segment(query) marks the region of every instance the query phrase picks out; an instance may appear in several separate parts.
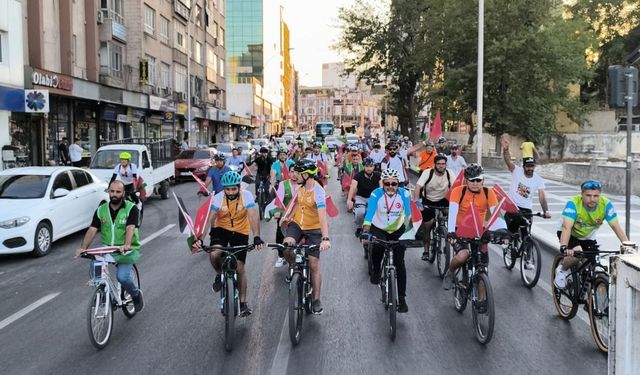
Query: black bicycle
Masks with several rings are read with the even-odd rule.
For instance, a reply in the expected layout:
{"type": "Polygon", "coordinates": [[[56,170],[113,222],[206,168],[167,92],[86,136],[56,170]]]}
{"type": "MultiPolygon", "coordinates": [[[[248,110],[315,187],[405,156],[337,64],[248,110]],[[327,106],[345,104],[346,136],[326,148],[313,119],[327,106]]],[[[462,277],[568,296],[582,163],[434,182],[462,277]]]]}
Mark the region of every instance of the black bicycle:
{"type": "Polygon", "coordinates": [[[429,206],[426,207],[435,211],[435,220],[431,230],[430,239],[430,245],[428,261],[432,263],[437,260],[436,264],[440,278],[444,278],[450,262],[451,256],[451,251],[449,242],[447,240],[447,218],[443,207],[429,206]]]}
{"type": "Polygon", "coordinates": [[[246,245],[232,246],[226,247],[217,245],[211,246],[203,246],[201,250],[209,253],[215,251],[221,251],[223,256],[221,270],[222,268],[222,287],[220,291],[220,308],[221,312],[225,318],[225,349],[230,352],[233,348],[235,339],[235,319],[240,315],[240,301],[237,274],[237,264],[238,260],[236,254],[245,250],[248,252],[254,249],[254,245],[246,245]]]}
{"type": "Polygon", "coordinates": [[[561,289],[556,286],[554,281],[557,267],[566,255],[558,254],[554,259],[552,266],[552,293],[556,309],[560,317],[565,320],[570,320],[576,316],[580,304],[584,304],[589,316],[592,335],[598,347],[602,352],[607,353],[609,344],[609,280],[608,267],[601,263],[601,255],[619,254],[621,251],[601,251],[597,243],[582,251],[574,251],[574,255],[579,261],[578,265],[571,268],[571,272],[566,279],[566,287],[561,289]]]}
{"type": "Polygon", "coordinates": [[[259,218],[261,221],[264,217],[264,211],[267,204],[269,193],[267,190],[267,183],[266,181],[268,177],[261,177],[259,176],[256,182],[257,186],[256,190],[258,209],[259,207],[259,218]]]}
{"type": "Polygon", "coordinates": [[[505,240],[509,242],[498,241],[494,242],[503,245],[503,260],[505,267],[509,270],[513,269],[518,258],[520,258],[520,269],[522,281],[527,288],[533,288],[538,282],[541,270],[541,257],[540,248],[537,242],[531,235],[532,217],[536,216],[544,218],[543,214],[539,212],[534,214],[526,214],[521,212],[513,214],[520,218],[524,223],[515,234],[507,232],[501,234],[501,240],[505,240]]]}
{"type": "Polygon", "coordinates": [[[393,248],[401,245],[401,241],[387,241],[379,239],[375,237],[371,237],[368,241],[369,260],[372,258],[371,254],[374,244],[382,245],[384,248],[380,281],[381,297],[381,301],[386,309],[389,313],[389,329],[391,340],[394,341],[397,333],[396,324],[396,318],[398,303],[398,292],[396,268],[393,262],[393,248]]]}
{"type": "Polygon", "coordinates": [[[296,345],[300,342],[304,312],[308,314],[312,313],[312,294],[313,290],[310,273],[308,255],[308,251],[317,249],[319,245],[313,245],[299,244],[293,245],[268,243],[267,246],[276,249],[293,249],[295,256],[295,262],[291,270],[289,286],[289,305],[288,312],[289,334],[292,344],[296,345]]]}
{"type": "MultiPolygon", "coordinates": [[[[356,214],[356,209],[364,207],[366,212],[366,210],[367,204],[361,203],[355,203],[355,201],[352,210],[355,218],[356,214]]],[[[363,246],[363,250],[364,256],[365,259],[369,259],[369,255],[368,253],[367,246],[363,246]]],[[[369,274],[371,274],[371,268],[370,263],[369,261],[369,266],[368,271],[369,269],[369,274]]],[[[358,229],[363,229],[361,228],[355,228],[358,229]]]]}
{"type": "Polygon", "coordinates": [[[453,283],[454,299],[455,309],[461,313],[465,310],[468,300],[470,300],[472,305],[472,313],[475,337],[482,344],[488,344],[492,338],[495,320],[494,298],[492,289],[487,272],[488,265],[483,262],[480,247],[488,241],[478,238],[471,239],[463,238],[457,238],[457,246],[469,245],[470,251],[470,255],[465,265],[461,266],[455,271],[453,283]]]}

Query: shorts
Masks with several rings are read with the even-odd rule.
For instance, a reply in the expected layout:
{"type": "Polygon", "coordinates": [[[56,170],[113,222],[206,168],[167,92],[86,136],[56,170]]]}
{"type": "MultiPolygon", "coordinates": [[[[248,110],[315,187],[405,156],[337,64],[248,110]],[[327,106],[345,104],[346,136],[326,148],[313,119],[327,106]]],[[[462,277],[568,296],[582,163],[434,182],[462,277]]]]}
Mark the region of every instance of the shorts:
{"type": "MultiPolygon", "coordinates": [[[[517,233],[520,226],[526,226],[526,222],[521,215],[507,212],[504,216],[505,221],[507,225],[508,230],[512,233],[517,233]]],[[[530,215],[532,214],[532,210],[524,208],[518,207],[521,213],[525,214],[530,215]]],[[[527,228],[525,228],[521,234],[523,236],[527,234],[527,228]]]]}
{"type": "Polygon", "coordinates": [[[488,245],[486,244],[479,245],[475,244],[471,244],[463,246],[458,242],[452,246],[453,252],[454,250],[454,255],[457,255],[459,251],[463,250],[469,250],[469,246],[473,247],[480,246],[480,262],[488,266],[489,262],[489,258],[488,245]]]}
{"type": "MultiPolygon", "coordinates": [[[[322,237],[320,229],[306,230],[302,230],[298,224],[291,222],[288,226],[286,230],[286,237],[292,237],[297,244],[304,238],[306,244],[311,245],[320,245],[322,237]]],[[[307,251],[307,254],[316,258],[320,258],[320,252],[319,248],[315,248],[315,249],[307,251]]]]}
{"type": "MultiPolygon", "coordinates": [[[[590,250],[593,246],[597,245],[597,241],[593,240],[582,240],[578,238],[571,235],[568,244],[567,248],[572,249],[579,246],[585,251],[590,250]]],[[[593,261],[595,260],[595,254],[591,255],[584,256],[593,261]]],[[[562,231],[557,231],[558,240],[560,239],[562,231]]]]}
{"type": "MultiPolygon", "coordinates": [[[[216,245],[227,246],[236,246],[247,245],[249,242],[249,235],[247,235],[237,232],[230,231],[223,228],[212,228],[210,232],[211,241],[210,246],[216,245]]],[[[239,261],[246,263],[247,251],[245,250],[237,253],[235,255],[239,261]]]]}
{"type": "Polygon", "coordinates": [[[449,204],[448,200],[443,198],[443,199],[434,202],[429,200],[423,199],[423,205],[425,206],[423,210],[422,209],[423,224],[434,219],[436,211],[432,208],[426,207],[429,206],[440,207],[444,208],[448,208],[449,204]]]}

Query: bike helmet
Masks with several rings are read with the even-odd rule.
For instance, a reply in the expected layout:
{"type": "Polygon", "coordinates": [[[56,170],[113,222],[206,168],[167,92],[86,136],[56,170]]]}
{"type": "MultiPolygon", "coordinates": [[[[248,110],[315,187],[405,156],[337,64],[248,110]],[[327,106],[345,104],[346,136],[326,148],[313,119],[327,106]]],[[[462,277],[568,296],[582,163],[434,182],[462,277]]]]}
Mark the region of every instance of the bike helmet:
{"type": "Polygon", "coordinates": [[[363,160],[363,165],[365,166],[369,165],[373,165],[375,164],[373,159],[368,157],[363,160]]]}
{"type": "Polygon", "coordinates": [[[287,155],[288,154],[288,150],[286,148],[282,148],[278,151],[278,155],[283,154],[287,155]]]}
{"type": "Polygon", "coordinates": [[[483,168],[479,165],[475,163],[472,163],[466,167],[464,171],[464,175],[465,179],[469,180],[470,179],[476,179],[480,178],[481,180],[483,177],[483,168]]]}
{"type": "Polygon", "coordinates": [[[223,163],[226,159],[224,154],[220,153],[219,153],[215,155],[214,158],[215,161],[223,161],[223,163]]]}
{"type": "Polygon", "coordinates": [[[128,152],[121,152],[119,156],[120,159],[123,160],[131,160],[131,154],[128,152]]]}
{"type": "Polygon", "coordinates": [[[447,140],[444,136],[441,136],[437,139],[437,143],[443,143],[447,141],[447,140]]]}
{"type": "Polygon", "coordinates": [[[442,154],[437,154],[439,155],[436,155],[434,159],[434,163],[438,163],[436,162],[443,160],[446,162],[447,161],[447,157],[446,156],[442,154]]]}
{"type": "Polygon", "coordinates": [[[242,180],[240,174],[234,171],[228,171],[223,174],[221,180],[221,184],[223,187],[240,186],[242,180]]]}
{"type": "Polygon", "coordinates": [[[294,169],[296,172],[301,173],[306,173],[312,176],[316,175],[318,171],[318,168],[315,161],[310,159],[302,159],[295,164],[294,169]]]}
{"type": "Polygon", "coordinates": [[[261,147],[260,149],[260,153],[269,153],[269,149],[265,147],[261,147]]]}
{"type": "Polygon", "coordinates": [[[424,142],[425,146],[430,147],[435,147],[434,143],[430,141],[426,141],[424,142]]]}
{"type": "Polygon", "coordinates": [[[392,169],[388,168],[384,170],[383,170],[381,175],[381,179],[383,180],[390,179],[395,179],[399,180],[399,173],[396,169],[392,169]]]}
{"type": "Polygon", "coordinates": [[[321,146],[322,145],[318,142],[316,142],[313,144],[313,148],[320,148],[321,146]]]}

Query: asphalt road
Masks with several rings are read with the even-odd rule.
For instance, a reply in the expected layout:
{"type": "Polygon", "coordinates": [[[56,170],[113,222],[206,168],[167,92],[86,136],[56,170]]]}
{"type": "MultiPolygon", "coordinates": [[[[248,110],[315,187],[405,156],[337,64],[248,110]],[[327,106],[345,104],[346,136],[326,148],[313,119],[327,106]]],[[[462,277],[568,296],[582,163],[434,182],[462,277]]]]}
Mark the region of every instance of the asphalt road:
{"type": "MultiPolygon", "coordinates": [[[[157,236],[145,243],[139,265],[146,306],[143,312],[129,320],[120,311],[116,312],[112,340],[105,349],[98,351],[90,344],[87,331],[87,307],[92,291],[87,285],[89,261],[72,257],[84,233],[76,234],[56,242],[50,255],[38,260],[25,255],[0,257],[0,372],[4,374],[326,374],[543,374],[604,374],[607,368],[607,357],[598,352],[582,311],[572,322],[565,322],[557,316],[549,291],[551,251],[543,251],[543,273],[539,285],[531,291],[522,287],[518,270],[505,271],[497,249],[493,249],[490,270],[497,314],[493,340],[484,347],[474,339],[470,309],[459,315],[454,309],[452,293],[442,290],[436,267],[420,260],[421,249],[408,249],[406,257],[408,280],[407,292],[408,314],[398,314],[398,336],[395,342],[389,340],[385,310],[379,300],[379,290],[369,283],[361,248],[353,233],[352,216],[345,212],[336,181],[332,181],[328,190],[343,212],[329,223],[333,248],[322,255],[324,315],[305,317],[301,344],[291,348],[285,323],[288,291],[284,282],[285,268],[274,269],[275,251],[266,249],[248,255],[249,301],[254,315],[237,321],[237,345],[231,354],[224,350],[224,321],[210,287],[213,274],[204,254],[191,255],[177,226],[177,206],[173,200],[153,199],[146,204],[141,239],[157,236]],[[30,306],[34,309],[25,314],[19,313],[30,306]]],[[[194,182],[172,188],[184,199],[192,215],[199,203],[194,182]]],[[[275,239],[275,223],[263,223],[263,238],[271,242],[275,239]]]]}

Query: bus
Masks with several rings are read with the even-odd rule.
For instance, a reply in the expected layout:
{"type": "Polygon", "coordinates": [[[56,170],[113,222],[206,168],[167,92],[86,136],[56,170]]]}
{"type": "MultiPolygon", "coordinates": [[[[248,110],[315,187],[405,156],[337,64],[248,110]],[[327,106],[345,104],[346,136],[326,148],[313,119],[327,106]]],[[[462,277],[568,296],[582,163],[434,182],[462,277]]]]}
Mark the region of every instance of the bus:
{"type": "Polygon", "coordinates": [[[316,123],[315,127],[316,131],[316,139],[319,140],[327,136],[335,134],[334,133],[334,123],[331,121],[321,121],[316,123]]]}

